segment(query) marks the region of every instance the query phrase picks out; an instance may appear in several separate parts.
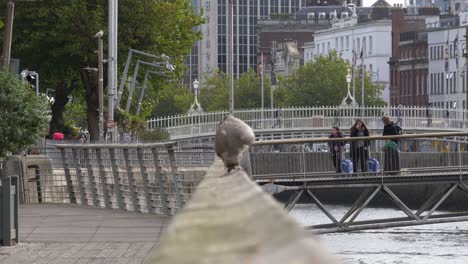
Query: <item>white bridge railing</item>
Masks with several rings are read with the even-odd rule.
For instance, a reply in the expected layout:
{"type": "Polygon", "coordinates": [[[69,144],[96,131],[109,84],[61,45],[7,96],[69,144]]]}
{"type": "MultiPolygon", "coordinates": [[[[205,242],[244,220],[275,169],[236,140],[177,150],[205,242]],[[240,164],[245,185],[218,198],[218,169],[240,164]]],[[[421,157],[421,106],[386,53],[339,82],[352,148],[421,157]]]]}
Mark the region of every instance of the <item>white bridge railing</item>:
{"type": "MultiPolygon", "coordinates": [[[[327,129],[334,125],[349,129],[357,118],[361,118],[370,129],[382,129],[381,116],[388,115],[394,122],[399,124],[406,131],[416,130],[441,131],[458,131],[468,127],[468,115],[466,110],[456,109],[405,107],[374,107],[344,108],[336,106],[323,106],[321,107],[299,107],[268,109],[249,109],[235,110],[234,115],[247,123],[257,132],[266,131],[306,130],[310,129],[320,130],[327,129]]],[[[180,115],[149,119],[147,123],[149,130],[159,127],[166,129],[173,139],[180,139],[214,134],[217,126],[229,112],[221,111],[219,112],[208,112],[195,115],[180,115]]]]}

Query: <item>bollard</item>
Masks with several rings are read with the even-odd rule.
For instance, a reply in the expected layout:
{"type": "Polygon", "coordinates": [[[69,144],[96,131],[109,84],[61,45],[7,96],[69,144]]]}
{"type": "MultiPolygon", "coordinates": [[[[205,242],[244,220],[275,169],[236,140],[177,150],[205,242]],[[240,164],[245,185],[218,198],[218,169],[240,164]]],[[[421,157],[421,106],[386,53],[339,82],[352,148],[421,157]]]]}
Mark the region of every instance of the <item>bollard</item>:
{"type": "Polygon", "coordinates": [[[4,246],[11,246],[14,239],[17,244],[18,242],[18,176],[8,176],[2,179],[2,184],[0,194],[0,241],[1,239],[4,246]]]}

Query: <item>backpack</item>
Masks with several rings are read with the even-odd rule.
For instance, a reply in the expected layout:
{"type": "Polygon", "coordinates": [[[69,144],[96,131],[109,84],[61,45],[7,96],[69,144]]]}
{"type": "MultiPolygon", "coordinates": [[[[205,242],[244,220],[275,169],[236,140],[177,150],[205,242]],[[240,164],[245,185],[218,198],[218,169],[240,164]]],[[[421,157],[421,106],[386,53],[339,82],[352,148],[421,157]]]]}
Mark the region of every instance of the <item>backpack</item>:
{"type": "Polygon", "coordinates": [[[394,124],[395,130],[396,128],[397,135],[403,135],[404,133],[402,128],[398,125],[394,124]]]}

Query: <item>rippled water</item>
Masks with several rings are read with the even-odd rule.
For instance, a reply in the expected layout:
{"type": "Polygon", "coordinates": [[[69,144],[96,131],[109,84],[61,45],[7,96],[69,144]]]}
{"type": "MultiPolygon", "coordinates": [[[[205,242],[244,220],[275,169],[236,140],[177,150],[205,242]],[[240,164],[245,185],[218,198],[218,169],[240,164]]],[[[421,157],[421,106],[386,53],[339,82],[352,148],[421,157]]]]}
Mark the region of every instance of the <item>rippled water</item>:
{"type": "MultiPolygon", "coordinates": [[[[468,264],[468,222],[449,223],[374,230],[359,231],[344,233],[332,233],[319,235],[319,239],[324,246],[344,259],[343,263],[377,264],[468,264]]],[[[305,225],[322,224],[331,222],[324,214],[313,205],[309,204],[298,204],[290,213],[296,220],[305,225]]],[[[364,210],[357,220],[396,217],[405,216],[401,212],[391,209],[369,208],[364,210]]],[[[348,208],[343,206],[326,206],[337,219],[344,215],[348,208]]]]}

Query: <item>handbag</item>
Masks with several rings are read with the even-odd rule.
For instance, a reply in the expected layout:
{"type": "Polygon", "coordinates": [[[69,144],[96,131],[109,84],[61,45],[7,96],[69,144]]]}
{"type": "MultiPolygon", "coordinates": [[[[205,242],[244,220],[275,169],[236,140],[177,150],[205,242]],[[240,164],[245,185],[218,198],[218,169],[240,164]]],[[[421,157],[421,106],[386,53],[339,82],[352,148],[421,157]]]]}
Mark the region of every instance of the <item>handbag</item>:
{"type": "Polygon", "coordinates": [[[384,145],[384,147],[389,148],[393,150],[396,150],[398,145],[393,141],[391,140],[387,140],[384,145]]]}

